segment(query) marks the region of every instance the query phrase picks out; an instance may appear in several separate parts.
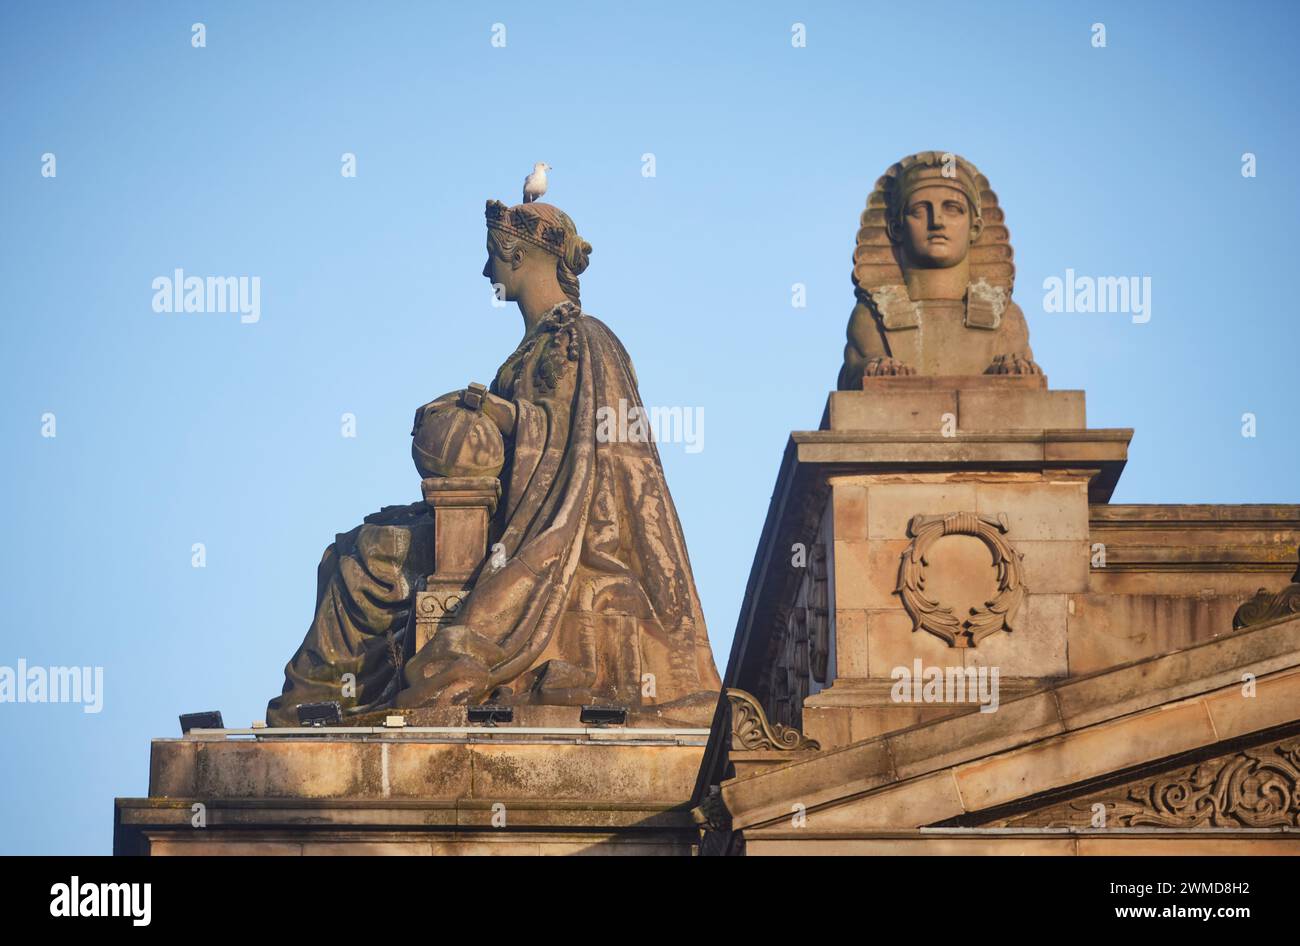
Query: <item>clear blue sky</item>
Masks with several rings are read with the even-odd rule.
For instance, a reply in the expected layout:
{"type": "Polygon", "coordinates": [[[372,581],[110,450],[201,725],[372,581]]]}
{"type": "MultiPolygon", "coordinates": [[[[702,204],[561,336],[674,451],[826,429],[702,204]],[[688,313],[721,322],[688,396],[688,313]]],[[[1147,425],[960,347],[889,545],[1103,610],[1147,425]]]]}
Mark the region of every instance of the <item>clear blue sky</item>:
{"type": "Polygon", "coordinates": [[[852,294],[848,270],[859,213],[875,178],[898,157],[927,148],[961,152],[987,173],[1007,215],[1034,349],[1055,388],[1086,388],[1090,423],[1138,430],[1116,502],[1300,502],[1294,239],[1271,232],[1297,209],[1297,8],[1291,3],[739,3],[733,4],[39,3],[0,7],[0,263],[7,300],[0,330],[4,612],[0,619],[0,664],[103,666],[105,710],[90,716],[74,705],[0,705],[0,852],[108,852],[113,797],[146,794],[150,737],[176,734],[179,711],[220,708],[231,725],[261,718],[312,615],[316,565],[326,544],[381,506],[419,498],[407,437],[415,406],[471,380],[488,381],[522,332],[516,310],[491,308],[482,276],[485,198],[513,201],[534,161],[553,164],[550,194],[595,248],[583,285],[584,308],[611,324],[634,357],[646,403],[704,408],[705,450],[664,445],[665,471],[682,518],[720,670],[788,431],[815,428],[836,376],[852,294]],[[262,319],[154,313],[151,281],[180,267],[192,275],[260,275],[262,319]],[[1152,277],[1152,319],[1042,312],[1042,280],[1065,272],[1152,277]],[[792,283],[807,284],[808,308],[790,307],[792,283]],[[357,154],[358,177],[339,175],[341,153],[357,154]],[[791,48],[792,23],[807,24],[807,49],[791,48]],[[1258,155],[1258,178],[1241,177],[1244,151],[1258,155]],[[339,436],[342,413],[356,414],[358,437],[339,436]],[[190,46],[193,22],[207,24],[207,48],[190,46]],[[1105,23],[1108,47],[1092,48],[1090,25],[1105,23]],[[1241,437],[1242,413],[1257,415],[1258,437],[1241,437]],[[41,437],[42,413],[57,415],[57,438],[41,437]],[[207,568],[190,567],[194,542],[206,543],[207,568]],[[56,154],[57,178],[40,176],[43,153],[56,154]],[[657,178],[641,177],[643,153],[657,155],[657,178]],[[506,48],[490,46],[494,22],[506,24],[506,48]]]}

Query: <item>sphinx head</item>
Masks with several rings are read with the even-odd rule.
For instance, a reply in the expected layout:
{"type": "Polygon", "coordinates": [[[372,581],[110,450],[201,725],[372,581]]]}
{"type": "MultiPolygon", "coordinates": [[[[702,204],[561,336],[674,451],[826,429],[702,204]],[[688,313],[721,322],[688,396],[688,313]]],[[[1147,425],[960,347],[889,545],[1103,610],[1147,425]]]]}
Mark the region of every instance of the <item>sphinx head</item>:
{"type": "Polygon", "coordinates": [[[979,191],[972,169],[959,157],[938,152],[923,152],[900,172],[889,195],[887,229],[891,242],[898,247],[904,269],[947,269],[964,263],[983,228],[979,191]]]}
{"type": "Polygon", "coordinates": [[[536,202],[507,207],[499,201],[489,200],[486,209],[488,258],[482,274],[495,285],[500,285],[503,301],[518,301],[530,293],[549,293],[556,288],[574,304],[580,304],[578,276],[587,268],[592,246],[579,236],[570,217],[554,205],[536,202]]]}

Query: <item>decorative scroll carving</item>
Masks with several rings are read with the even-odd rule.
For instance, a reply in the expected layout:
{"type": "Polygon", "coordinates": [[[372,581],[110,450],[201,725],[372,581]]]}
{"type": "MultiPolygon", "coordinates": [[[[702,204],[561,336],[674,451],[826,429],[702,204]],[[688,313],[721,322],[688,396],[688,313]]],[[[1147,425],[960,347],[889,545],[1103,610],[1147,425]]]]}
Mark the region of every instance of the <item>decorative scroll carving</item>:
{"type": "Polygon", "coordinates": [[[1228,827],[1265,828],[1300,825],[1300,737],[1290,737],[1104,791],[1007,821],[1007,827],[1095,827],[1094,805],[1105,805],[1105,827],[1223,828],[1228,827]]]}
{"type": "Polygon", "coordinates": [[[1238,608],[1233,619],[1233,629],[1240,629],[1300,613],[1300,567],[1298,567],[1291,584],[1276,593],[1271,593],[1262,588],[1250,599],[1238,608]]]}
{"type": "Polygon", "coordinates": [[[461,605],[470,592],[466,583],[430,582],[427,589],[416,593],[414,615],[414,649],[417,653],[444,627],[454,624],[461,605]]]}
{"type": "Polygon", "coordinates": [[[996,518],[970,513],[958,512],[940,516],[914,515],[907,530],[913,541],[903,555],[896,591],[913,621],[913,630],[923,629],[943,639],[952,647],[974,647],[983,639],[998,630],[1013,631],[1016,615],[1027,590],[1022,579],[1022,554],[1014,550],[1002,535],[1010,530],[1006,514],[999,514],[996,518]],[[953,610],[926,595],[927,553],[937,539],[952,535],[967,535],[980,539],[992,552],[999,592],[981,607],[971,608],[969,617],[959,618],[953,610]]]}
{"type": "Polygon", "coordinates": [[[806,738],[798,730],[779,724],[770,724],[762,707],[754,697],[745,691],[733,688],[727,690],[731,719],[731,749],[736,750],[762,750],[783,751],[816,750],[821,748],[817,741],[806,738]]]}
{"type": "Polygon", "coordinates": [[[1292,584],[1275,594],[1271,594],[1262,589],[1238,609],[1233,618],[1233,629],[1240,629],[1291,615],[1300,614],[1300,584],[1292,584]]]}
{"type": "Polygon", "coordinates": [[[463,588],[447,589],[430,589],[417,595],[417,613],[421,618],[440,619],[453,617],[469,592],[463,588]]]}

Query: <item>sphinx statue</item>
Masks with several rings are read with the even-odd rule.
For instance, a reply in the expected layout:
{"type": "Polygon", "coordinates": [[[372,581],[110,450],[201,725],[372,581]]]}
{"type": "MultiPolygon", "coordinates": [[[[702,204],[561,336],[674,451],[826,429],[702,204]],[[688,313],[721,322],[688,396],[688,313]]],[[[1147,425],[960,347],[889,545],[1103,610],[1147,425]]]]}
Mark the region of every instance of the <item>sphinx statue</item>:
{"type": "Polygon", "coordinates": [[[631,360],[613,331],[580,308],[579,280],[592,250],[566,214],[551,204],[532,202],[512,207],[489,200],[486,210],[488,260],[483,272],[503,300],[516,302],[524,323],[523,339],[498,370],[489,388],[476,384],[433,400],[416,411],[411,454],[423,479],[424,503],[384,508],[329,546],[319,567],[316,611],[304,641],[287,666],[283,692],[267,708],[270,725],[296,726],[299,704],[337,701],[345,719],[359,724],[379,711],[403,712],[478,705],[616,705],[629,708],[629,723],[708,726],[720,687],[681,528],[652,438],[612,441],[598,432],[597,412],[604,405],[642,405],[631,360]]]}
{"type": "Polygon", "coordinates": [[[968,161],[950,153],[928,151],[902,158],[878,179],[862,215],[853,260],[856,303],[849,320],[844,358],[838,381],[839,390],[861,389],[864,377],[912,375],[1043,374],[1033,359],[1024,315],[1011,298],[1014,279],[1013,256],[1002,212],[986,178],[968,161]]]}

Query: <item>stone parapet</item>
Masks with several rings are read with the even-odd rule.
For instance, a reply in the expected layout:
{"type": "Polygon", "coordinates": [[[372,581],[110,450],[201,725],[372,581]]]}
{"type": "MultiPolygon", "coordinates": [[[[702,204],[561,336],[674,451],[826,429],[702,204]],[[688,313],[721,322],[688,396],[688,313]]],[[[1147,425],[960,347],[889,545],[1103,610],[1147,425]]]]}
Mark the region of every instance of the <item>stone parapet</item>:
{"type": "Polygon", "coordinates": [[[115,852],[124,854],[553,853],[691,854],[698,836],[688,806],[708,732],[701,730],[533,727],[194,731],[182,739],[159,739],[152,742],[149,797],[116,800],[115,852]]]}

